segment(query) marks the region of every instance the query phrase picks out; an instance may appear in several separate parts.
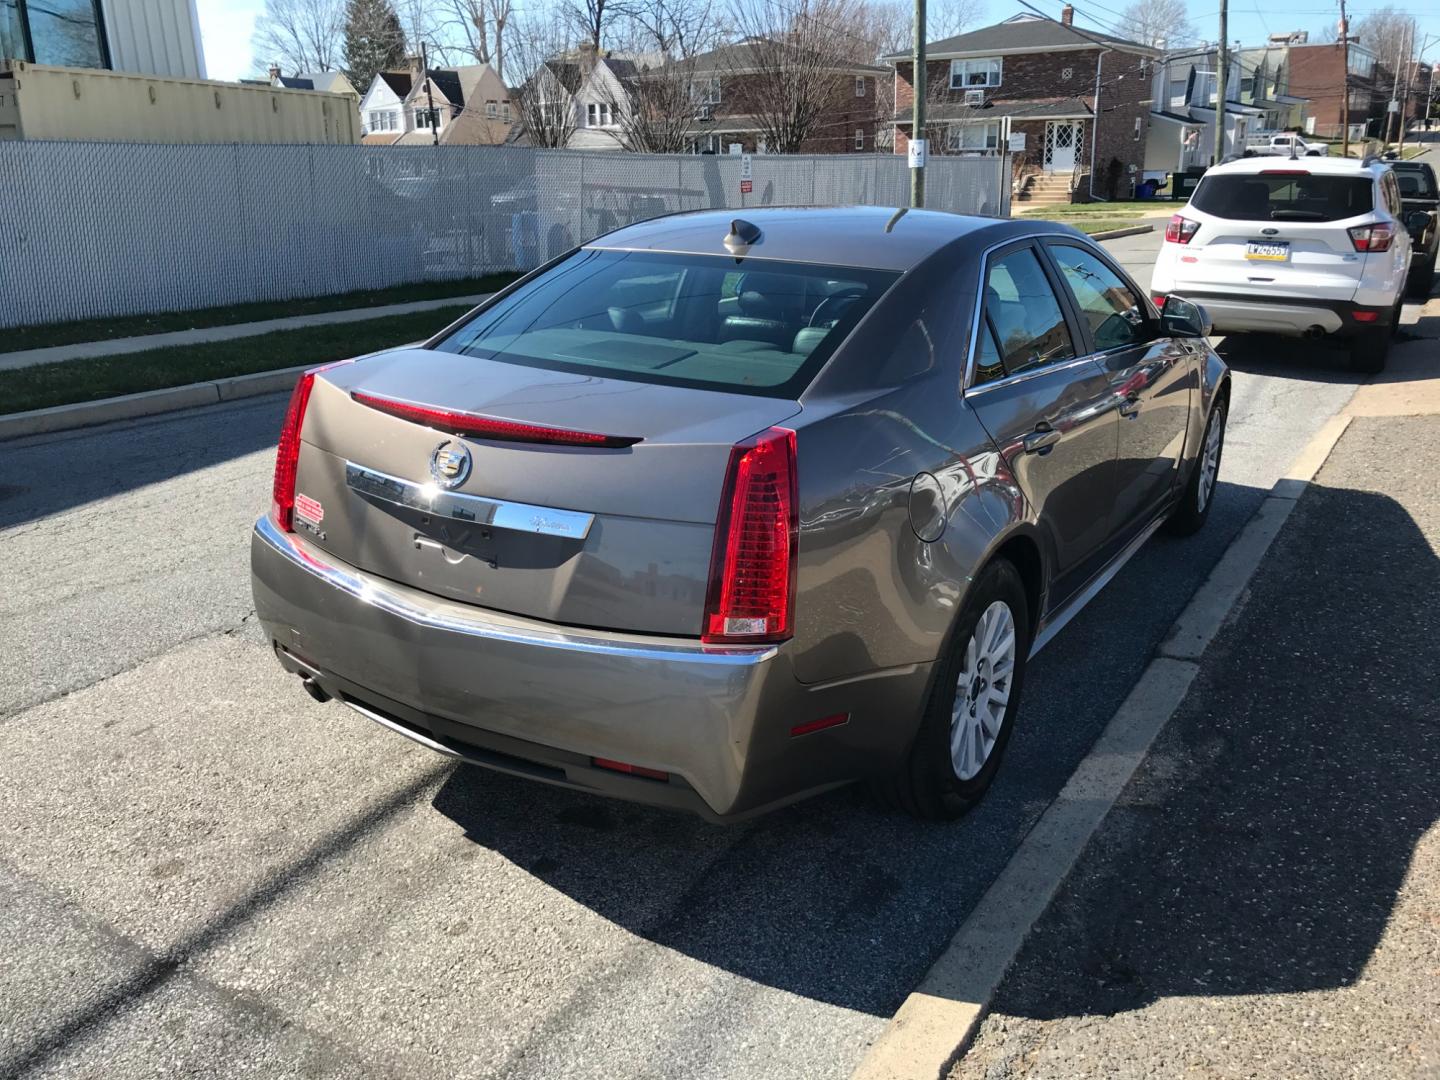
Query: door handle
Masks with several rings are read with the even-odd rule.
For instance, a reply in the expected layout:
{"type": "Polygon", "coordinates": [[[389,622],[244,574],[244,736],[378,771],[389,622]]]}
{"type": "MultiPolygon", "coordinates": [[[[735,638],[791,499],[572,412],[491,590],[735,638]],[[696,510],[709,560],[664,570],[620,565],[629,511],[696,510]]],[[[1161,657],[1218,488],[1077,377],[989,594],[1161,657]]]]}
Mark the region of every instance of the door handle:
{"type": "Polygon", "coordinates": [[[1038,426],[1035,431],[1024,436],[1022,442],[1024,453],[1046,455],[1062,439],[1062,433],[1051,428],[1047,425],[1038,426]]]}
{"type": "Polygon", "coordinates": [[[1133,418],[1138,415],[1141,406],[1137,397],[1133,395],[1127,397],[1125,401],[1121,403],[1118,409],[1121,416],[1127,418],[1133,418]]]}

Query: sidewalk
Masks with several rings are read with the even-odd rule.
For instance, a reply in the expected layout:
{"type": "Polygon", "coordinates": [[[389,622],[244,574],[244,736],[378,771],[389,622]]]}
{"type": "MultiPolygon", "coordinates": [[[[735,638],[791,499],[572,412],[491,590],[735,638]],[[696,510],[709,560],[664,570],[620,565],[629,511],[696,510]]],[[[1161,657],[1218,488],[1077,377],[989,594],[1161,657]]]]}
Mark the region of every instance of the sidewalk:
{"type": "Polygon", "coordinates": [[[19,369],[48,363],[127,354],[162,348],[194,345],[256,336],[272,332],[320,325],[359,322],[459,305],[474,305],[494,294],[486,293],[370,307],[346,309],[253,322],[0,353],[0,371],[19,369]]]}
{"type": "Polygon", "coordinates": [[[1416,330],[1428,339],[1401,343],[1383,381],[1360,387],[1348,411],[1353,419],[1252,581],[1249,598],[1207,651],[1191,690],[1010,970],[976,1040],[951,1080],[1074,1080],[1085,1077],[1416,1077],[1440,1075],[1440,663],[1440,351],[1430,316],[1416,330]]]}

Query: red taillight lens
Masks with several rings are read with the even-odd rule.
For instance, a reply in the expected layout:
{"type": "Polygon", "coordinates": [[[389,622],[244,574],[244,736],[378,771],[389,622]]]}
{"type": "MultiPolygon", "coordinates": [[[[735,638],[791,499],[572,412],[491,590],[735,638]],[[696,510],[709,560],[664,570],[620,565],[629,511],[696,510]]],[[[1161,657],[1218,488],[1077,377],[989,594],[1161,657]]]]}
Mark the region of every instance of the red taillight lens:
{"type": "Polygon", "coordinates": [[[1383,252],[1389,250],[1394,239],[1394,227],[1388,223],[1375,223],[1375,224],[1352,227],[1347,230],[1356,252],[1383,252]]]}
{"type": "Polygon", "coordinates": [[[453,434],[505,441],[516,441],[602,448],[623,448],[642,441],[639,437],[616,436],[542,426],[405,402],[356,391],[351,394],[355,401],[391,415],[453,434]]]}
{"type": "Polygon", "coordinates": [[[293,521],[301,428],[315,378],[315,371],[307,371],[300,376],[293,390],[280,435],[274,472],[272,512],[276,522],[284,531],[293,532],[293,521]]]}
{"type": "Polygon", "coordinates": [[[1188,244],[1199,228],[1199,222],[1185,218],[1178,214],[1174,214],[1167,224],[1164,237],[1165,241],[1182,244],[1188,244]]]}
{"type": "Polygon", "coordinates": [[[592,758],[592,763],[595,767],[654,780],[668,781],[670,775],[666,772],[611,759],[597,758],[592,758]]]}
{"type": "Polygon", "coordinates": [[[798,482],[795,431],[776,426],[738,444],[732,450],[717,522],[702,638],[707,643],[775,642],[789,638],[792,634],[798,534],[798,482]]]}

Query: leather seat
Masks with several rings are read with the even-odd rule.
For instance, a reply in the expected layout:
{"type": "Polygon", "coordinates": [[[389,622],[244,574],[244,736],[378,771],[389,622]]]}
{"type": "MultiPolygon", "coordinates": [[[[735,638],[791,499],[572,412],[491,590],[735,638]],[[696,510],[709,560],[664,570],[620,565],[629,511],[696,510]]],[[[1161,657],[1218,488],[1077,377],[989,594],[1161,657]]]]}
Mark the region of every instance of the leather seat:
{"type": "Polygon", "coordinates": [[[720,342],[741,340],[763,342],[783,350],[788,349],[797,328],[793,320],[786,318],[785,302],[791,287],[783,277],[770,274],[750,273],[744,279],[744,290],[737,297],[738,314],[726,315],[720,329],[720,342]]]}

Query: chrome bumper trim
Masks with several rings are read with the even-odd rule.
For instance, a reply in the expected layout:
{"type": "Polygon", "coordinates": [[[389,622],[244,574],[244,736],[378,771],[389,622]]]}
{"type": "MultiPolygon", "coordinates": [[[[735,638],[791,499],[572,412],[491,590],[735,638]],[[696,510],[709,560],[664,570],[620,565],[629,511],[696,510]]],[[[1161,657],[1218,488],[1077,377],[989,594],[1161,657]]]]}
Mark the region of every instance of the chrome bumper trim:
{"type": "MultiPolygon", "coordinates": [[[[428,610],[406,596],[399,586],[332,562],[311,551],[296,535],[282,531],[267,514],[256,521],[254,531],[258,538],[287,561],[360,601],[416,625],[477,638],[580,653],[611,655],[635,661],[749,667],[769,661],[778,653],[775,645],[721,646],[643,641],[582,631],[557,628],[553,630],[516,626],[490,620],[479,610],[471,612],[428,610]]],[[[439,601],[454,607],[460,606],[453,601],[439,601]]]]}
{"type": "Polygon", "coordinates": [[[586,537],[593,522],[592,514],[462,494],[445,490],[433,484],[419,484],[346,461],[346,484],[356,492],[383,501],[443,517],[509,530],[579,539],[586,537]]]}

